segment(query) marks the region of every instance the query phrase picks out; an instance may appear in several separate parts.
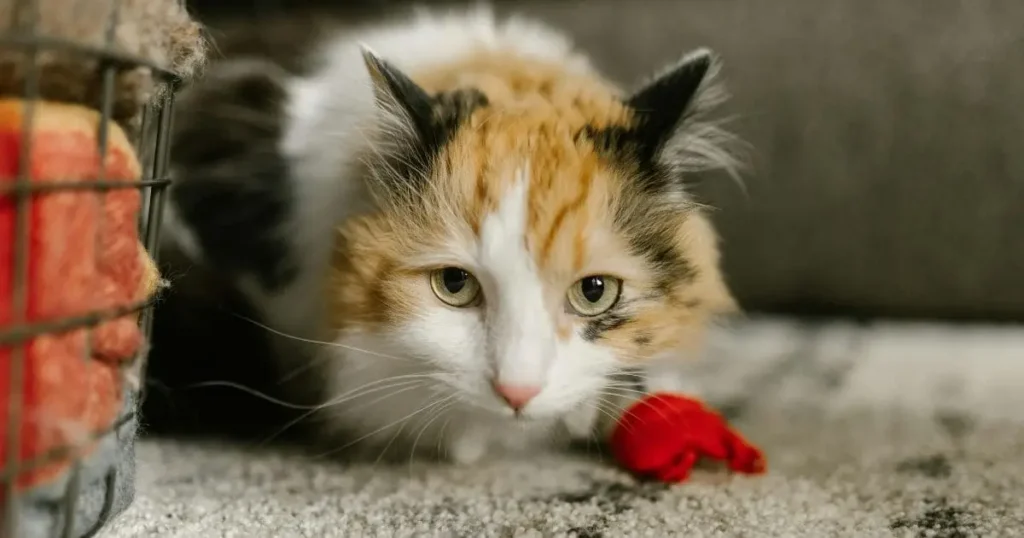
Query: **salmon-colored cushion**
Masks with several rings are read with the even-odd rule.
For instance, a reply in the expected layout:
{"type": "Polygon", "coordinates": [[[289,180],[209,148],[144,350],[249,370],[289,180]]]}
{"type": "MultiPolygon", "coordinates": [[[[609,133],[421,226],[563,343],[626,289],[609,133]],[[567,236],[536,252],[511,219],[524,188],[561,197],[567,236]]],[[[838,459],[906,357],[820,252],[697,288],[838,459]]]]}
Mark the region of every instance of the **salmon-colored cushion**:
{"type": "MultiPolygon", "coordinates": [[[[136,221],[141,202],[138,188],[53,190],[32,193],[27,208],[27,243],[26,305],[22,315],[15,310],[15,237],[26,232],[18,229],[16,195],[10,189],[19,173],[25,144],[31,139],[28,168],[32,182],[94,182],[102,172],[107,180],[139,181],[141,169],[131,145],[116,124],[108,123],[109,143],[102,171],[97,140],[100,115],[92,109],[59,103],[39,102],[29,108],[20,99],[0,100],[0,354],[0,437],[7,441],[10,405],[18,403],[11,391],[11,367],[17,343],[9,340],[10,329],[26,323],[52,322],[128,306],[151,295],[158,277],[154,266],[139,241],[136,221]],[[25,113],[32,110],[32,132],[23,133],[25,113]]],[[[92,329],[79,327],[63,332],[46,334],[25,340],[20,402],[19,461],[26,462],[71,445],[77,448],[51,464],[36,466],[19,476],[20,489],[49,482],[66,469],[72,458],[91,451],[96,435],[114,424],[122,405],[122,389],[118,368],[138,352],[142,339],[135,312],[97,325],[92,329]]],[[[7,463],[9,442],[0,442],[0,468],[7,463]]]]}

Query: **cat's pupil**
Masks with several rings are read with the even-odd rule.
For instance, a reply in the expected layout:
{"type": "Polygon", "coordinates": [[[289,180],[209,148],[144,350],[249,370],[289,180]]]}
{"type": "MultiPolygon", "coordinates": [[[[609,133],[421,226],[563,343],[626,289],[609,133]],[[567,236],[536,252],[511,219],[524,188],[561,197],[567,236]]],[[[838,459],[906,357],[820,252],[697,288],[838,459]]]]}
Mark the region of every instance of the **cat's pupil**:
{"type": "Polygon", "coordinates": [[[442,278],[445,289],[450,293],[455,294],[459,292],[465,287],[469,277],[468,272],[455,268],[445,268],[442,273],[442,278]]]}
{"type": "Polygon", "coordinates": [[[581,290],[582,294],[589,302],[594,303],[598,302],[602,297],[605,291],[605,284],[603,278],[598,276],[584,278],[581,282],[581,290]]]}

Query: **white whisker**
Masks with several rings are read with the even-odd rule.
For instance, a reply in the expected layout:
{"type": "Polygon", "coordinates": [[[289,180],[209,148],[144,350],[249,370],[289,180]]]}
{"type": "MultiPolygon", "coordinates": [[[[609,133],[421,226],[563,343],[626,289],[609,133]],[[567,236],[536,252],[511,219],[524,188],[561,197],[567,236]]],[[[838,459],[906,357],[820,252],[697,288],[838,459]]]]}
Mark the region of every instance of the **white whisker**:
{"type": "MultiPolygon", "coordinates": [[[[377,392],[390,389],[408,387],[414,388],[418,384],[425,382],[420,379],[401,379],[404,378],[421,376],[393,376],[395,377],[373,381],[334,397],[326,402],[312,407],[306,412],[285,424],[282,428],[261,442],[258,446],[263,446],[279,436],[292,427],[319,411],[358,398],[377,392]],[[378,384],[391,381],[393,383],[382,385],[378,384]]],[[[388,393],[392,395],[396,393],[388,393]]]]}
{"type": "MultiPolygon", "coordinates": [[[[429,406],[419,408],[403,417],[378,428],[342,446],[314,456],[314,459],[319,459],[342,451],[368,438],[409,419],[427,410],[429,406]]],[[[454,394],[447,398],[456,397],[454,394]]]]}
{"type": "Polygon", "coordinates": [[[279,336],[300,342],[327,347],[333,347],[370,355],[378,357],[404,361],[412,361],[410,358],[396,356],[374,351],[355,347],[337,342],[322,341],[295,336],[273,328],[259,322],[236,313],[231,314],[241,319],[279,336]]]}
{"type": "MultiPolygon", "coordinates": [[[[619,424],[621,420],[622,416],[615,413],[620,410],[612,405],[610,410],[606,407],[611,405],[601,399],[594,402],[594,408],[598,411],[606,416],[614,424],[619,424]]],[[[632,432],[631,428],[629,431],[632,432]]]]}
{"type": "Polygon", "coordinates": [[[458,401],[457,399],[448,398],[430,415],[423,425],[414,439],[410,449],[410,457],[409,461],[410,473],[414,459],[418,443],[422,436],[432,423],[442,416],[445,412],[448,409],[458,401]]]}
{"type": "Polygon", "coordinates": [[[445,438],[444,436],[448,426],[450,423],[452,418],[453,417],[449,416],[441,427],[438,434],[437,438],[437,442],[435,448],[435,453],[439,456],[437,457],[442,457],[442,451],[443,453],[443,457],[447,459],[447,446],[443,444],[445,438]]]}
{"type": "Polygon", "coordinates": [[[321,405],[303,405],[284,401],[273,397],[241,384],[228,381],[209,381],[207,382],[200,382],[182,387],[186,389],[220,387],[232,388],[244,392],[280,406],[291,409],[302,410],[318,409],[321,405]]]}

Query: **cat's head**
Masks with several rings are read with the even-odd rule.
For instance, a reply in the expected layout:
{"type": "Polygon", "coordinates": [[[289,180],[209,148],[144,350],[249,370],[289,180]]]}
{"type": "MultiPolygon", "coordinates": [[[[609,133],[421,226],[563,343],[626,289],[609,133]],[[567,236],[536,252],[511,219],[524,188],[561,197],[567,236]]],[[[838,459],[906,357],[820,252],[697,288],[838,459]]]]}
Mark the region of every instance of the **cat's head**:
{"type": "Polygon", "coordinates": [[[379,130],[367,165],[379,211],[347,222],[340,230],[330,295],[335,327],[344,335],[359,334],[359,342],[374,342],[423,365],[482,408],[529,418],[563,413],[600,393],[610,374],[697,345],[708,322],[736,307],[721,275],[715,235],[705,215],[686,191],[683,180],[688,171],[730,164],[715,139],[722,133],[697,118],[714,94],[709,81],[716,67],[713,55],[704,50],[692,53],[627,96],[592,75],[516,58],[481,57],[453,69],[408,75],[367,50],[365,55],[379,110],[379,130]]]}

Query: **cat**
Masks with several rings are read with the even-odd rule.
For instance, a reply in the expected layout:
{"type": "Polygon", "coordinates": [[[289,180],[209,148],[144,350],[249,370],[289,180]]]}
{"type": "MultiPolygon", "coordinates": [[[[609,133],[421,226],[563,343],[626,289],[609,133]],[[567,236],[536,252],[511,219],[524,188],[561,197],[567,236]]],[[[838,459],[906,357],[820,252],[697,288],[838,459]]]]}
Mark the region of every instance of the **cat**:
{"type": "Polygon", "coordinates": [[[697,350],[708,325],[739,309],[721,273],[716,235],[703,206],[688,193],[684,179],[697,172],[734,168],[729,135],[703,118],[724,95],[716,81],[719,59],[707,49],[692,51],[629,93],[606,79],[561,31],[522,17],[499,18],[486,8],[441,13],[427,12],[340,31],[317,42],[304,62],[282,61],[263,54],[228,54],[180,96],[171,153],[171,187],[164,240],[197,264],[228,275],[275,336],[273,352],[281,377],[291,379],[291,396],[314,404],[313,437],[337,448],[365,447],[378,452],[422,453],[472,464],[495,449],[523,450],[558,438],[587,439],[607,435],[618,414],[642,393],[629,377],[649,364],[697,350]]]}

